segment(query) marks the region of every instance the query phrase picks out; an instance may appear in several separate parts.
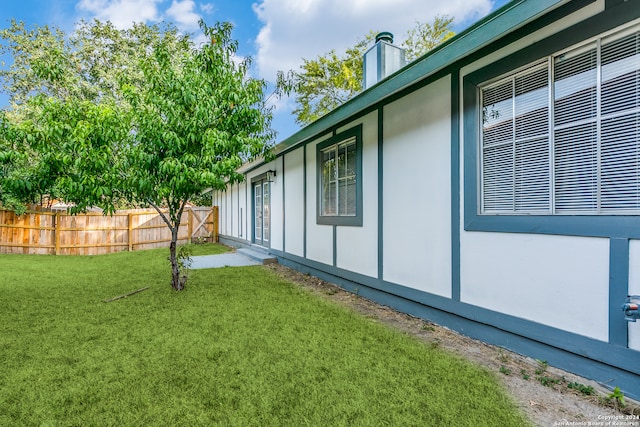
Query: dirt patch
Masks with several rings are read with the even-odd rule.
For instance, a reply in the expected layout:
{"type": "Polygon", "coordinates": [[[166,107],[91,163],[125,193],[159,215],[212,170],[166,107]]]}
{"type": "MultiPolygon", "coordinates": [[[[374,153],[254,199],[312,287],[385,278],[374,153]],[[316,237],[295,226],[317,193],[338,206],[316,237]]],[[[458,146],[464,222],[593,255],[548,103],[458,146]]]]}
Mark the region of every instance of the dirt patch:
{"type": "Polygon", "coordinates": [[[280,276],[300,285],[316,294],[354,309],[366,316],[461,356],[493,372],[517,404],[533,423],[540,426],[585,425],[615,425],[640,427],[640,404],[625,397],[625,408],[617,407],[615,399],[606,400],[611,391],[592,381],[546,365],[546,363],[522,356],[501,348],[466,337],[444,327],[394,310],[348,292],[333,284],[279,265],[275,264],[268,267],[280,276]]]}

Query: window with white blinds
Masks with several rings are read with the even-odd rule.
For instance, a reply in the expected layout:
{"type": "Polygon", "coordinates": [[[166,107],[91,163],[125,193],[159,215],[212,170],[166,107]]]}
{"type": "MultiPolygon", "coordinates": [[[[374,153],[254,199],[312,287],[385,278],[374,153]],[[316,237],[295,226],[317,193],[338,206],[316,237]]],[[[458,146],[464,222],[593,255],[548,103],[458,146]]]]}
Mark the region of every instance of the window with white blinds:
{"type": "Polygon", "coordinates": [[[362,125],[357,125],[321,142],[316,145],[317,177],[317,223],[325,225],[354,226],[362,226],[363,217],[362,202],[362,125]]]}
{"type": "Polygon", "coordinates": [[[481,88],[482,123],[481,128],[481,212],[485,214],[597,214],[640,213],[640,31],[636,28],[602,38],[551,57],[481,88]]]}
{"type": "Polygon", "coordinates": [[[321,150],[322,155],[321,196],[321,216],[355,216],[357,211],[356,202],[356,137],[352,136],[346,140],[321,150]]]}

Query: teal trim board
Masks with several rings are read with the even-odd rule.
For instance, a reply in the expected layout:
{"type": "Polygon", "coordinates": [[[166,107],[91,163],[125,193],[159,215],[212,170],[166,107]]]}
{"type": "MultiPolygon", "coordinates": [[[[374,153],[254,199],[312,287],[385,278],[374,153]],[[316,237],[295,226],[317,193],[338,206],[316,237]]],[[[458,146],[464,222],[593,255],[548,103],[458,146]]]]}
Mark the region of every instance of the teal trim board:
{"type": "Polygon", "coordinates": [[[456,301],[460,301],[461,288],[460,277],[460,169],[460,101],[459,85],[460,75],[458,71],[451,74],[451,262],[452,268],[451,275],[452,279],[451,290],[452,299],[456,301]]]}
{"type": "Polygon", "coordinates": [[[282,192],[282,251],[286,253],[286,198],[285,200],[286,195],[285,186],[286,182],[285,163],[285,155],[281,156],[282,162],[281,184],[282,192]]]}
{"type": "Polygon", "coordinates": [[[303,255],[306,259],[307,255],[307,234],[308,208],[307,203],[308,199],[307,182],[307,145],[302,146],[303,154],[303,201],[302,199],[303,207],[303,255]]]}
{"type": "Polygon", "coordinates": [[[378,189],[378,208],[377,217],[378,225],[377,230],[378,236],[377,240],[378,250],[377,262],[378,270],[378,280],[383,280],[384,270],[383,266],[384,260],[384,246],[383,242],[384,228],[384,188],[383,190],[384,171],[384,109],[380,106],[378,109],[378,164],[377,162],[378,179],[377,183],[378,189]]]}
{"type": "Polygon", "coordinates": [[[337,225],[333,225],[332,228],[332,251],[333,255],[332,260],[332,264],[335,268],[337,265],[338,250],[337,239],[337,225]]]}
{"type": "Polygon", "coordinates": [[[613,344],[620,345],[624,347],[628,347],[628,323],[625,319],[622,312],[621,307],[628,293],[629,265],[629,238],[610,238],[609,281],[609,342],[613,344]]]}
{"type": "Polygon", "coordinates": [[[252,243],[248,240],[231,236],[220,234],[219,237],[219,242],[227,246],[229,246],[235,248],[239,248],[252,245],[250,244],[252,243]]]}

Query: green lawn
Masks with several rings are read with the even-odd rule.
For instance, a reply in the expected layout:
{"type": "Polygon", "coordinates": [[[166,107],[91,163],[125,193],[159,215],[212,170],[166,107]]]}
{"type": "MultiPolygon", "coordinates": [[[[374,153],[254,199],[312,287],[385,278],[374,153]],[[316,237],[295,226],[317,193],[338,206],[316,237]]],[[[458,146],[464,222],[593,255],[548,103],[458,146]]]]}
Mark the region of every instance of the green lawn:
{"type": "Polygon", "coordinates": [[[262,266],[193,271],[184,292],[174,292],[170,287],[166,249],[87,257],[0,255],[0,425],[10,426],[200,426],[410,426],[519,426],[528,424],[499,386],[492,374],[323,299],[281,279],[262,266]],[[147,286],[148,290],[107,304],[103,300],[147,286]]]}
{"type": "Polygon", "coordinates": [[[189,251],[192,256],[208,255],[213,254],[219,254],[227,252],[231,249],[226,246],[214,243],[204,243],[202,244],[192,244],[188,245],[189,251]]]}

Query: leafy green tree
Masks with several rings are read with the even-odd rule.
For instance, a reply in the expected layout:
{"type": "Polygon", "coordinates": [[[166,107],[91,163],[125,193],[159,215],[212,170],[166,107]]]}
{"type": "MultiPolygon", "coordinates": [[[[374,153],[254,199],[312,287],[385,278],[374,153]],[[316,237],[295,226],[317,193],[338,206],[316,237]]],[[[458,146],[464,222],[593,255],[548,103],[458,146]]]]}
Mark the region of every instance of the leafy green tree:
{"type": "Polygon", "coordinates": [[[21,194],[25,191],[29,191],[29,188],[22,188],[22,181],[19,174],[23,169],[22,165],[24,161],[24,157],[20,155],[14,147],[11,141],[12,138],[4,136],[9,132],[10,126],[7,120],[4,112],[0,110],[0,205],[14,210],[19,213],[24,212],[25,208],[22,202],[21,194]]]}
{"type": "MultiPolygon", "coordinates": [[[[177,35],[175,31],[160,32],[157,28],[149,30],[155,34],[135,45],[137,38],[123,33],[122,48],[131,47],[128,54],[107,44],[105,48],[92,47],[96,57],[87,62],[75,62],[75,58],[92,55],[78,53],[79,45],[62,52],[60,61],[40,64],[39,77],[28,78],[33,64],[23,67],[24,72],[14,74],[13,83],[18,85],[14,93],[13,110],[5,115],[0,127],[0,165],[6,164],[11,176],[0,183],[11,182],[17,187],[15,177],[25,176],[24,187],[33,192],[55,191],[67,201],[75,203],[74,213],[92,206],[100,206],[108,213],[113,211],[118,200],[124,199],[136,205],[150,206],[157,210],[171,231],[170,256],[172,288],[179,290],[184,288],[187,277],[181,276],[177,248],[178,229],[186,201],[208,189],[221,189],[244,178],[235,171],[244,161],[257,156],[266,156],[275,135],[270,127],[271,111],[264,104],[265,82],[248,77],[249,60],[236,61],[237,42],[231,39],[232,24],[219,23],[210,28],[201,21],[201,27],[209,41],[196,49],[189,37],[177,35]],[[47,181],[35,190],[38,176],[46,177],[47,181]],[[111,57],[117,69],[108,71],[111,57]],[[105,56],[98,61],[98,51],[105,56]],[[68,72],[77,74],[73,76],[62,75],[68,72]],[[120,53],[129,59],[117,58],[120,53]]],[[[110,24],[93,23],[91,29],[110,29],[110,24]]],[[[22,192],[11,190],[10,196],[25,197],[22,192]]],[[[115,40],[115,33],[109,33],[108,40],[115,40]]]]}
{"type": "MultiPolygon", "coordinates": [[[[76,113],[88,113],[88,106],[82,100],[103,105],[112,104],[109,109],[127,107],[120,88],[123,84],[140,85],[144,78],[139,62],[162,36],[175,51],[186,36],[180,35],[177,29],[171,25],[153,26],[138,24],[127,30],[116,29],[110,22],[81,21],[69,36],[57,27],[41,26],[27,27],[24,23],[13,20],[8,27],[0,30],[0,53],[12,56],[11,65],[1,64],[0,75],[1,89],[9,95],[10,106],[1,112],[4,125],[0,127],[0,180],[0,199],[5,207],[24,212],[24,203],[37,203],[45,195],[51,198],[71,200],[71,194],[65,193],[78,188],[59,184],[73,174],[68,163],[58,162],[57,157],[63,152],[59,146],[65,141],[53,143],[51,133],[45,132],[44,127],[57,126],[55,132],[68,138],[65,129],[75,126],[73,118],[62,124],[52,110],[64,107],[64,114],[73,117],[72,107],[84,109],[76,113]],[[46,117],[54,121],[47,124],[46,117]]],[[[128,203],[114,196],[113,201],[119,205],[128,203]]],[[[92,121],[82,117],[82,122],[85,127],[92,121]]],[[[96,129],[101,129],[99,123],[95,123],[96,129]]],[[[122,141],[110,141],[116,145],[122,141]]],[[[68,141],[77,141],[71,137],[68,141]]]]}
{"type": "Polygon", "coordinates": [[[19,188],[12,193],[23,200],[46,194],[54,197],[61,197],[76,205],[70,209],[72,213],[79,213],[92,206],[101,206],[107,214],[115,211],[114,202],[122,193],[118,185],[121,176],[123,148],[130,134],[130,112],[110,100],[99,103],[71,98],[62,99],[41,94],[29,99],[25,105],[30,108],[23,119],[10,124],[4,133],[4,139],[23,149],[16,150],[18,157],[30,159],[16,168],[15,173],[20,174],[14,182],[19,188]],[[25,153],[35,153],[32,159],[25,153]]]}
{"type": "Polygon", "coordinates": [[[297,123],[303,125],[309,124],[347,101],[362,91],[362,81],[363,77],[362,58],[375,39],[375,33],[371,32],[366,38],[347,50],[341,57],[333,50],[313,60],[304,59],[299,71],[290,71],[286,74],[278,72],[278,85],[280,89],[288,94],[294,91],[296,106],[293,112],[297,123]]]}
{"type": "Polygon", "coordinates": [[[9,208],[21,215],[26,209],[26,204],[41,198],[40,194],[46,194],[40,192],[40,188],[46,188],[46,193],[56,197],[55,180],[46,169],[52,167],[37,156],[31,156],[33,149],[25,143],[27,137],[22,126],[13,126],[4,112],[0,110],[0,202],[4,208],[9,208]]]}
{"type": "Polygon", "coordinates": [[[244,178],[235,171],[247,159],[266,154],[274,135],[270,127],[271,113],[264,103],[265,82],[248,77],[250,62],[246,59],[238,63],[233,59],[238,45],[231,38],[231,24],[221,23],[209,28],[201,22],[202,30],[210,41],[197,51],[185,51],[181,58],[172,58],[170,47],[162,39],[142,62],[144,84],[138,87],[127,85],[123,91],[132,108],[133,131],[126,151],[123,188],[129,192],[128,198],[146,203],[156,209],[172,232],[170,251],[173,287],[178,290],[184,287],[176,255],[176,244],[180,219],[186,202],[207,188],[224,189],[228,182],[237,182],[244,178]],[[164,204],[168,209],[167,215],[159,208],[164,204]]]}
{"type": "MultiPolygon", "coordinates": [[[[362,91],[363,69],[363,54],[374,44],[376,32],[371,31],[365,38],[346,50],[344,54],[340,55],[333,50],[312,60],[304,59],[299,71],[279,72],[278,77],[278,87],[280,92],[288,94],[295,93],[296,107],[293,112],[297,123],[303,125],[311,123],[344,103],[362,91]]],[[[408,61],[413,61],[435,47],[453,36],[453,18],[446,16],[436,16],[432,23],[424,23],[416,22],[416,26],[408,31],[401,45],[405,50],[405,54],[408,61]]]]}
{"type": "Polygon", "coordinates": [[[57,27],[41,26],[27,27],[25,23],[13,20],[8,27],[0,30],[0,54],[12,56],[12,65],[0,67],[0,80],[3,90],[10,95],[11,113],[20,113],[28,110],[18,108],[34,95],[42,94],[61,99],[72,97],[79,100],[91,100],[110,98],[121,99],[121,93],[118,88],[123,81],[138,85],[143,79],[142,71],[138,65],[139,59],[145,57],[153,44],[158,42],[161,36],[175,49],[186,37],[170,24],[160,26],[137,23],[131,29],[122,30],[115,28],[112,23],[95,20],[90,22],[80,21],[72,34],[68,35],[57,27]]]}
{"type": "Polygon", "coordinates": [[[73,59],[69,53],[69,46],[65,38],[64,32],[56,27],[38,26],[30,30],[26,28],[24,23],[13,20],[8,28],[0,30],[0,54],[12,56],[13,62],[8,68],[3,62],[0,72],[0,79],[3,88],[10,96],[11,105],[23,105],[29,97],[39,93],[47,93],[52,96],[62,97],[67,96],[70,89],[78,86],[78,82],[71,82],[77,78],[78,73],[70,72],[73,66],[73,59]]]}
{"type": "Polygon", "coordinates": [[[417,22],[415,27],[407,31],[402,46],[405,50],[406,59],[410,62],[415,60],[455,35],[452,29],[454,22],[454,18],[446,16],[436,16],[431,23],[423,23],[417,22]]]}

